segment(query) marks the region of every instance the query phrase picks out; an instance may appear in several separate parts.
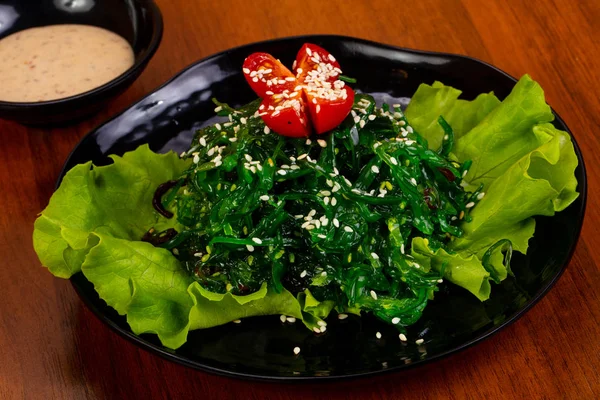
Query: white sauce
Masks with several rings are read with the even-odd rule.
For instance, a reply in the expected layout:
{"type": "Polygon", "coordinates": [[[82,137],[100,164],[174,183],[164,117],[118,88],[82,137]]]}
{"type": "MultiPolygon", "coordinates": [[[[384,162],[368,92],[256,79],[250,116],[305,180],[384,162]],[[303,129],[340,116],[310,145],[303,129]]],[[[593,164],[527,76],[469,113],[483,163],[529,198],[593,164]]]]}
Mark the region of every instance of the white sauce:
{"type": "Polygon", "coordinates": [[[128,42],[119,35],[98,27],[83,25],[54,25],[20,31],[0,40],[0,101],[17,102],[37,102],[64,98],[85,92],[98,87],[114,79],[130,68],[134,63],[134,53],[128,42]]]}

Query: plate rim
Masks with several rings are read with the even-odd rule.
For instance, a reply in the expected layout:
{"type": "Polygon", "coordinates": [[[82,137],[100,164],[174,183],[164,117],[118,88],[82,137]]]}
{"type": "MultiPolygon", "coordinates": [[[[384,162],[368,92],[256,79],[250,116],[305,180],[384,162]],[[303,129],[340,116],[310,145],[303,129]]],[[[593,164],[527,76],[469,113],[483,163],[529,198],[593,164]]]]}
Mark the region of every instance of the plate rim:
{"type": "MultiPolygon", "coordinates": [[[[247,380],[276,383],[327,382],[345,381],[351,379],[365,378],[403,371],[424,366],[465,350],[488,339],[500,331],[511,325],[534,307],[555,285],[569,265],[578,244],[585,216],[587,203],[587,172],[581,149],[570,129],[556,111],[551,107],[556,122],[562,125],[571,138],[581,171],[582,179],[578,182],[579,196],[582,204],[577,211],[580,223],[572,242],[565,262],[551,280],[539,289],[524,306],[500,324],[453,348],[412,363],[373,371],[321,376],[283,376],[234,371],[191,361],[169,349],[146,341],[129,330],[124,330],[97,308],[83,292],[83,288],[77,284],[77,280],[85,277],[80,271],[69,279],[77,294],[86,306],[94,315],[118,334],[143,349],[157,355],[166,360],[208,373],[247,380]]],[[[59,187],[64,176],[72,167],[72,160],[77,150],[99,130],[143,102],[158,91],[168,86],[194,67],[220,57],[254,46],[267,45],[290,40],[300,40],[311,41],[323,39],[352,42],[381,49],[410,53],[426,57],[437,56],[467,60],[491,69],[517,83],[517,79],[494,65],[473,57],[451,53],[406,48],[350,36],[328,35],[295,35],[248,43],[211,54],[188,65],[166,81],[135,101],[125,108],[92,129],[81,138],[67,157],[57,179],[55,190],[59,187]]]]}

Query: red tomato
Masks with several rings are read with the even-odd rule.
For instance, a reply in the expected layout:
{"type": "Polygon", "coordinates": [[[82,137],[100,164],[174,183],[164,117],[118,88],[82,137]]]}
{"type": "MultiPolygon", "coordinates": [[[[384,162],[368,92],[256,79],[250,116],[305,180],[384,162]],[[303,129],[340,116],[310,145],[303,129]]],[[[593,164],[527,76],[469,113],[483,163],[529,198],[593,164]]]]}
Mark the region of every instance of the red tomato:
{"type": "Polygon", "coordinates": [[[348,115],[352,107],[354,100],[354,92],[349,86],[344,86],[348,97],[345,99],[332,100],[334,101],[314,97],[309,94],[306,95],[309,109],[310,118],[315,131],[319,134],[330,131],[339,125],[348,115]],[[316,103],[312,100],[316,98],[316,103]]]}
{"type": "Polygon", "coordinates": [[[305,103],[300,95],[296,101],[283,98],[276,98],[272,95],[264,99],[260,107],[259,112],[267,112],[262,117],[266,125],[275,132],[284,136],[295,137],[308,137],[311,131],[308,115],[305,108],[305,103]]]}
{"type": "Polygon", "coordinates": [[[313,128],[318,135],[332,130],[342,122],[350,112],[354,99],[354,91],[337,78],[341,73],[340,66],[332,55],[320,47],[313,44],[306,43],[301,49],[295,62],[294,71],[296,75],[292,74],[287,68],[272,56],[266,53],[254,53],[244,61],[243,70],[246,79],[252,88],[263,100],[260,111],[267,126],[280,135],[295,137],[308,136],[313,128]]]}
{"type": "Polygon", "coordinates": [[[285,90],[292,91],[296,86],[296,80],[294,74],[275,58],[269,54],[265,53],[254,53],[245,59],[243,66],[244,76],[251,87],[259,97],[263,98],[274,93],[280,93],[285,90]]]}

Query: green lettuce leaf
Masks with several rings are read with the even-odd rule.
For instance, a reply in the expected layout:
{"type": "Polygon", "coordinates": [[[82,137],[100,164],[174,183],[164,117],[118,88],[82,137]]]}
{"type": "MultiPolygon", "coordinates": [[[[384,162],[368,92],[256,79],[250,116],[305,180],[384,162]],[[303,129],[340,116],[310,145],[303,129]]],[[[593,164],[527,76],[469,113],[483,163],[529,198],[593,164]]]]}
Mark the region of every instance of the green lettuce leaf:
{"type": "Polygon", "coordinates": [[[102,167],[92,167],[90,162],[75,166],[65,176],[59,189],[53,194],[48,205],[35,222],[33,238],[34,247],[42,263],[57,277],[67,278],[79,271],[84,258],[96,239],[90,236],[91,233],[105,233],[117,238],[132,240],[139,240],[149,228],[156,225],[160,220],[168,226],[169,221],[159,215],[152,207],[151,199],[157,186],[180,175],[189,165],[172,152],[162,155],[154,153],[145,145],[132,152],[126,153],[123,157],[111,156],[113,163],[102,167]]]}
{"type": "Polygon", "coordinates": [[[407,118],[414,129],[427,139],[430,148],[437,151],[440,146],[445,133],[438,123],[438,117],[442,115],[453,129],[456,140],[471,130],[475,126],[501,102],[493,93],[481,94],[473,101],[458,99],[461,91],[438,82],[434,82],[432,86],[421,84],[409,103],[405,113],[407,118]]]}

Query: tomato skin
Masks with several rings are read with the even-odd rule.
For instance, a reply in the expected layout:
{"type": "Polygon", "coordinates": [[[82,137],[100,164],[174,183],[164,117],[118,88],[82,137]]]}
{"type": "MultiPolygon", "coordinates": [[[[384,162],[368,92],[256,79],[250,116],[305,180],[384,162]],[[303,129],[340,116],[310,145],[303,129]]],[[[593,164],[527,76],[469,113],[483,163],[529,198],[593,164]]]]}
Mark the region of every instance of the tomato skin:
{"type": "Polygon", "coordinates": [[[307,94],[307,99],[308,109],[312,125],[317,134],[322,134],[336,128],[347,116],[351,110],[354,102],[355,92],[349,87],[345,85],[347,96],[346,100],[341,98],[333,101],[317,98],[316,105],[312,100],[311,96],[307,94]]]}
{"type": "Polygon", "coordinates": [[[271,55],[267,53],[254,53],[245,59],[243,66],[244,76],[248,83],[257,95],[262,98],[269,96],[266,92],[280,93],[286,90],[292,92],[297,85],[296,80],[285,80],[285,78],[295,78],[294,74],[280,62],[271,55]],[[255,74],[255,71],[267,71],[270,70],[272,71],[265,74],[255,74]],[[271,81],[270,86],[266,81],[271,81]]]}
{"type": "MultiPolygon", "coordinates": [[[[307,76],[309,71],[317,69],[318,63],[315,63],[312,59],[317,53],[319,59],[323,62],[330,65],[334,68],[340,69],[340,65],[335,58],[331,59],[332,55],[326,50],[314,44],[309,43],[305,43],[297,54],[294,71],[299,81],[303,81],[307,76]]],[[[339,73],[328,77],[327,81],[332,82],[336,80],[339,73]]]]}
{"type": "Polygon", "coordinates": [[[275,107],[280,103],[271,96],[264,99],[260,106],[264,109],[260,110],[267,113],[261,116],[266,125],[274,132],[283,136],[294,137],[306,137],[310,135],[311,131],[309,117],[306,112],[304,100],[300,99],[300,109],[290,108],[283,109],[274,115],[275,111],[268,106],[275,107]]]}

